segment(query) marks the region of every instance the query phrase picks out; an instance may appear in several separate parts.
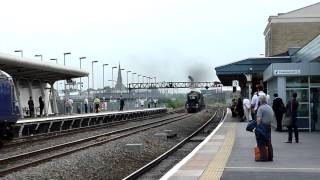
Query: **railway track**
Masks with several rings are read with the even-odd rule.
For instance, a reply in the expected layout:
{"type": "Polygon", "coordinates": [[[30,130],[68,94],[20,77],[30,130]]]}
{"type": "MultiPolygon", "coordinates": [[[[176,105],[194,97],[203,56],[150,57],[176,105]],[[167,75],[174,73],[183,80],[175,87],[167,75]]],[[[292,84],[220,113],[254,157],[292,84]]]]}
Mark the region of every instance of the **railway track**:
{"type": "MultiPolygon", "coordinates": [[[[176,145],[147,164],[134,172],[123,179],[124,180],[131,180],[139,178],[142,175],[148,172],[149,171],[164,160],[165,159],[175,152],[181,148],[187,143],[194,137],[202,131],[214,120],[217,115],[218,112],[216,111],[212,117],[204,124],[190,135],[181,141],[176,145]]],[[[219,122],[221,122],[224,117],[226,111],[222,110],[222,114],[221,118],[219,122]]]]}
{"type": "Polygon", "coordinates": [[[0,176],[3,176],[12,172],[20,170],[28,167],[37,165],[55,158],[61,157],[82,150],[95,146],[110,142],[118,139],[126,137],[139,132],[158,127],[181,120],[193,116],[189,114],[183,114],[178,116],[166,118],[150,123],[146,123],[139,125],[110,132],[97,135],[57,145],[41,149],[12,156],[6,158],[0,159],[0,176]]]}
{"type": "Polygon", "coordinates": [[[51,132],[43,134],[39,134],[30,136],[22,137],[13,139],[11,142],[4,144],[3,148],[6,148],[19,146],[23,144],[29,143],[37,141],[42,141],[46,140],[74,134],[83,132],[92,131],[108,127],[113,127],[119,125],[125,124],[130,122],[134,122],[141,121],[149,119],[161,117],[176,113],[174,112],[170,112],[168,113],[164,113],[147,116],[141,117],[125,120],[103,124],[87,127],[76,129],[59,132],[51,132]]]}

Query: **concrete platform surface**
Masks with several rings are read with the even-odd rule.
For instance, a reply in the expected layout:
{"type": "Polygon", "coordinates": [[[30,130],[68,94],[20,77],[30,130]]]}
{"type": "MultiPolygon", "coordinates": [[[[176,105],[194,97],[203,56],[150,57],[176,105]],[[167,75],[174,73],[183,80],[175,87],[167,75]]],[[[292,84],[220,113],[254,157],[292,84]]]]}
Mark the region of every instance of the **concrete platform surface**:
{"type": "Polygon", "coordinates": [[[278,179],[276,180],[285,179],[315,179],[320,180],[320,132],[300,132],[299,135],[300,143],[291,143],[293,144],[284,143],[287,139],[288,135],[287,132],[278,132],[272,131],[272,140],[274,155],[274,162],[254,162],[254,153],[253,149],[256,143],[255,138],[253,133],[245,131],[246,123],[237,123],[235,141],[231,155],[225,168],[221,179],[278,179]]]}
{"type": "Polygon", "coordinates": [[[256,144],[254,133],[245,130],[247,123],[241,122],[231,117],[229,109],[224,122],[219,125],[217,129],[210,134],[199,146],[161,178],[161,180],[165,179],[174,180],[193,180],[200,179],[211,180],[215,179],[232,180],[265,180],[269,179],[284,180],[301,180],[309,179],[320,180],[320,132],[299,132],[299,138],[300,142],[291,144],[283,143],[287,140],[288,132],[276,132],[272,129],[272,140],[274,155],[274,161],[270,162],[254,162],[254,148],[256,144]]]}

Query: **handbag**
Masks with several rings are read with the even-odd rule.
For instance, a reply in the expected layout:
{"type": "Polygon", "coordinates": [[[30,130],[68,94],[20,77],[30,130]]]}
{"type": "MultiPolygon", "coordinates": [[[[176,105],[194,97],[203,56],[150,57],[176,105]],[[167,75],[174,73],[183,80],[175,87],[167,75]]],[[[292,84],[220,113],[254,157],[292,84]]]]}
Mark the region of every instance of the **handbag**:
{"type": "Polygon", "coordinates": [[[253,132],[253,129],[256,128],[257,124],[256,120],[250,120],[247,125],[246,130],[247,131],[253,132]]]}
{"type": "Polygon", "coordinates": [[[282,126],[284,126],[288,127],[292,125],[292,121],[291,116],[289,116],[285,114],[283,115],[282,126]]]}

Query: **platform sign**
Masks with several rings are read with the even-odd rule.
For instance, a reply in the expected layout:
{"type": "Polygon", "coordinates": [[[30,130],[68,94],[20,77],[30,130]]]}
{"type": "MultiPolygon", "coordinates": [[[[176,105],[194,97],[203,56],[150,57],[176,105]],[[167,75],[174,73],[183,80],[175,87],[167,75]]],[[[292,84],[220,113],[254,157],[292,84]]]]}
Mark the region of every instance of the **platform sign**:
{"type": "Polygon", "coordinates": [[[293,70],[274,70],[274,74],[277,75],[300,75],[301,74],[301,70],[300,69],[297,69],[293,70]]]}
{"type": "Polygon", "coordinates": [[[237,80],[233,80],[232,82],[232,86],[235,87],[239,86],[239,81],[237,80]]]}

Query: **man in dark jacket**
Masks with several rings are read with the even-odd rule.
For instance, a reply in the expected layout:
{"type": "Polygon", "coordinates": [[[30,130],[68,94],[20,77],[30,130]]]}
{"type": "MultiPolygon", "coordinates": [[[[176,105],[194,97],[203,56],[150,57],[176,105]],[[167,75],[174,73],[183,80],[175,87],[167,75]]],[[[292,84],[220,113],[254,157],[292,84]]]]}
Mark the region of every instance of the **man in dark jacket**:
{"type": "Polygon", "coordinates": [[[30,96],[28,103],[29,108],[29,112],[30,118],[33,117],[34,113],[34,103],[32,97],[30,96]]]}
{"type": "Polygon", "coordinates": [[[282,132],[282,119],[283,115],[285,112],[285,107],[283,101],[280,97],[279,98],[277,92],[276,94],[275,92],[274,97],[272,108],[275,114],[276,119],[277,123],[277,126],[276,131],[282,132]]]}
{"type": "Polygon", "coordinates": [[[39,98],[40,114],[40,118],[42,116],[44,107],[44,100],[43,102],[41,95],[39,98]]]}
{"type": "Polygon", "coordinates": [[[120,111],[124,111],[123,110],[125,104],[123,99],[121,97],[120,102],[120,111]]]}
{"type": "Polygon", "coordinates": [[[291,124],[292,125],[288,126],[288,141],[285,142],[287,143],[292,143],[292,127],[294,130],[295,139],[296,143],[299,143],[299,137],[297,123],[297,112],[299,104],[296,98],[297,98],[297,93],[294,92],[292,96],[292,99],[289,101],[288,102],[286,106],[287,111],[288,111],[291,118],[291,124]]]}

